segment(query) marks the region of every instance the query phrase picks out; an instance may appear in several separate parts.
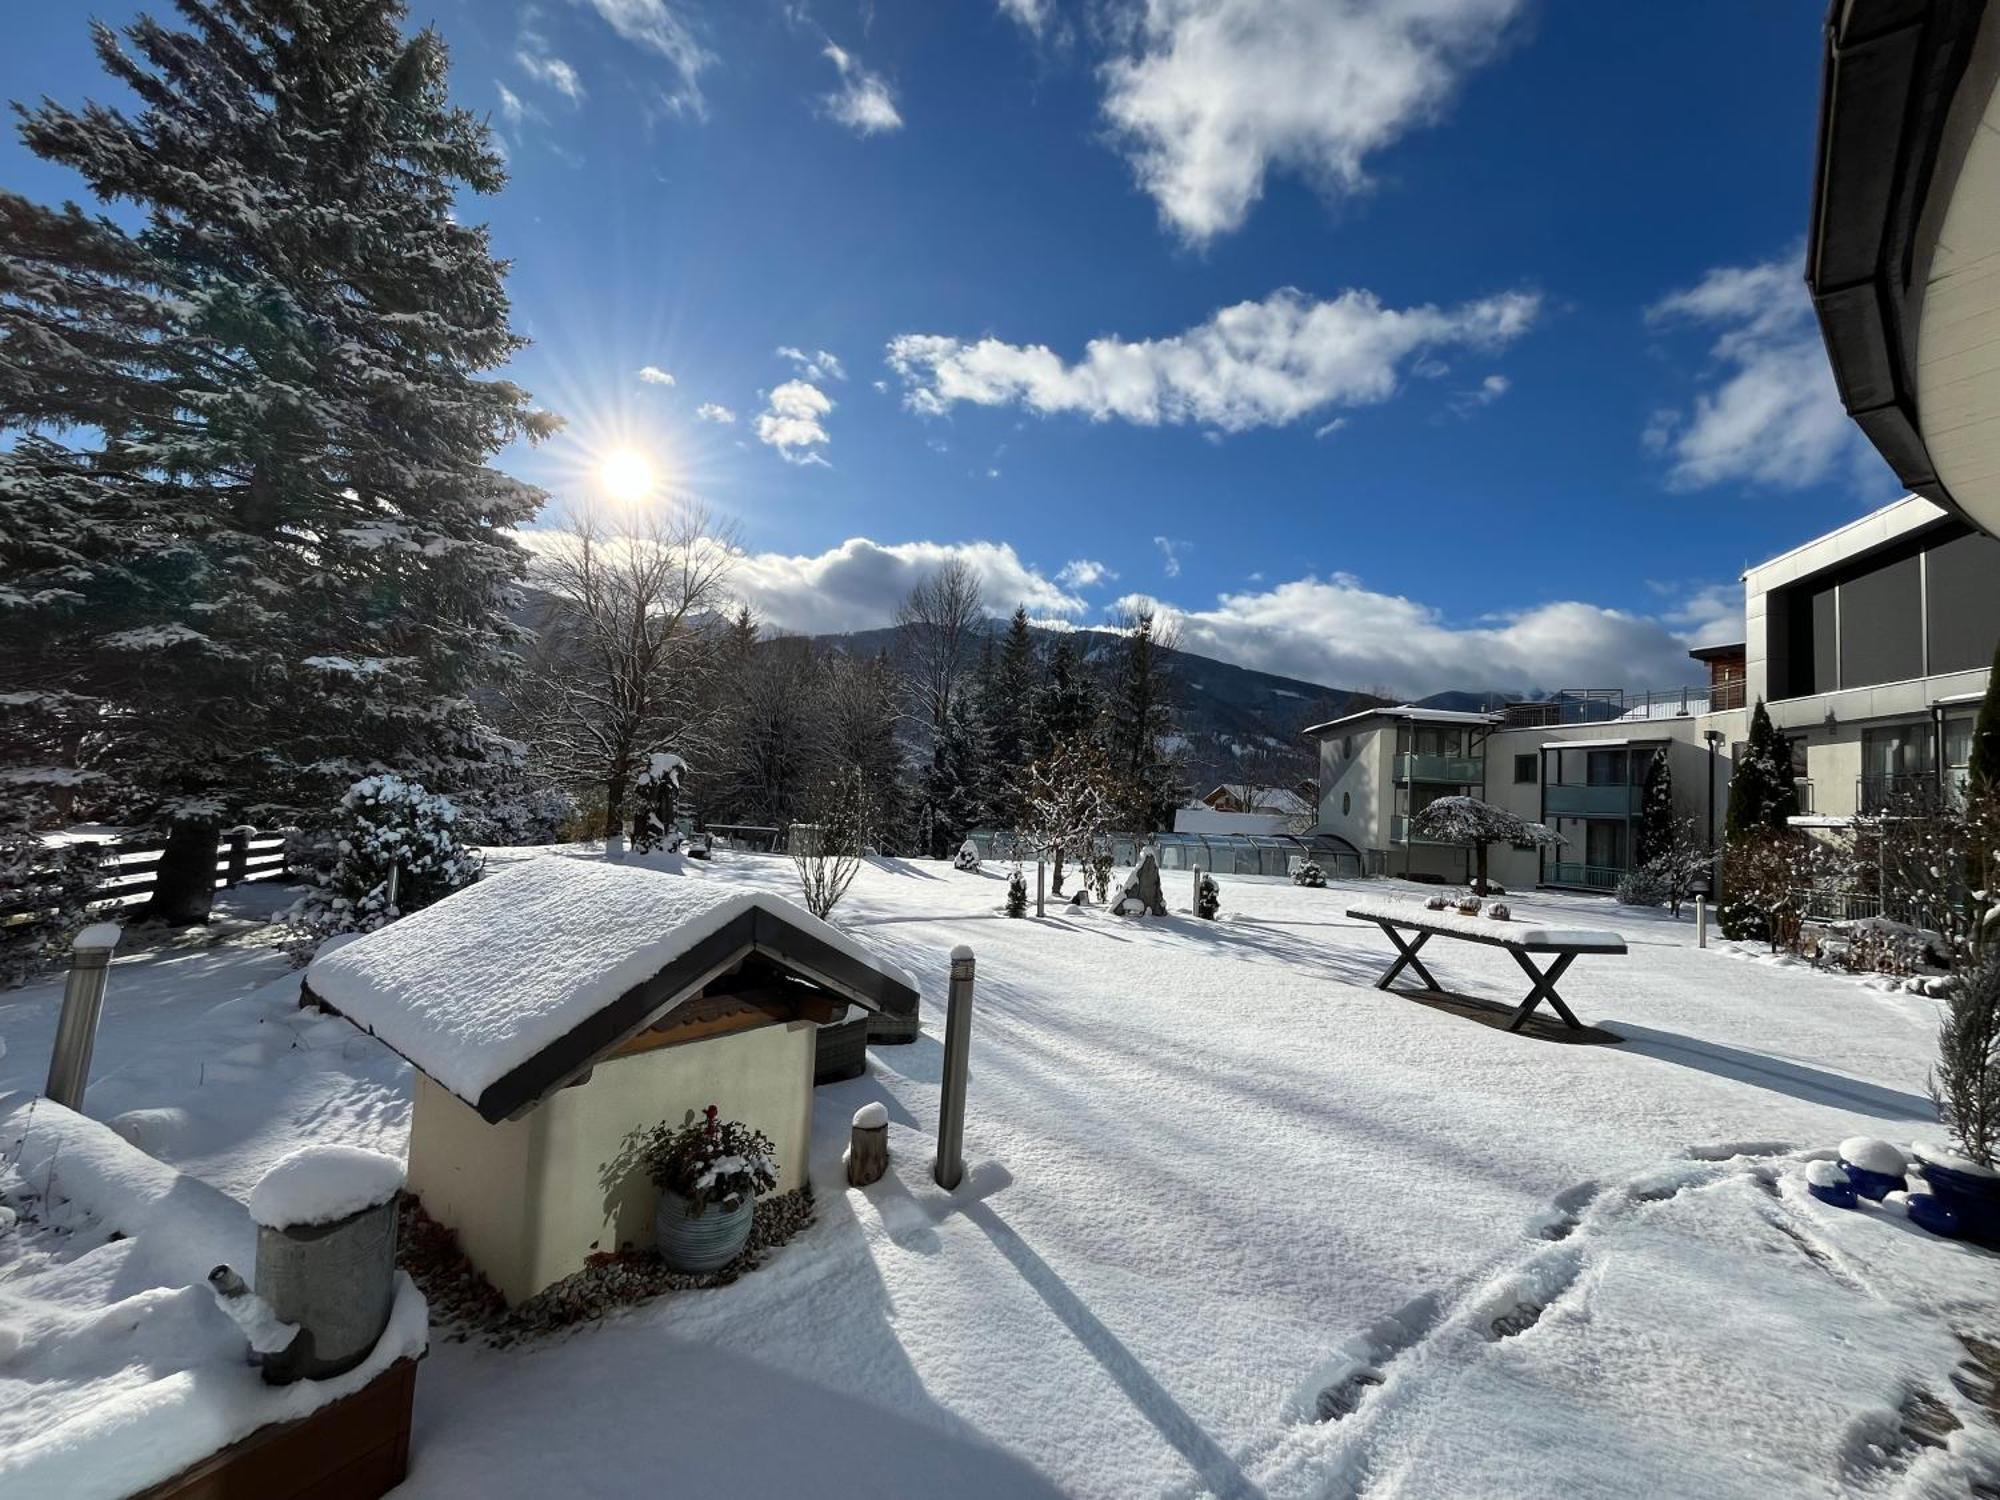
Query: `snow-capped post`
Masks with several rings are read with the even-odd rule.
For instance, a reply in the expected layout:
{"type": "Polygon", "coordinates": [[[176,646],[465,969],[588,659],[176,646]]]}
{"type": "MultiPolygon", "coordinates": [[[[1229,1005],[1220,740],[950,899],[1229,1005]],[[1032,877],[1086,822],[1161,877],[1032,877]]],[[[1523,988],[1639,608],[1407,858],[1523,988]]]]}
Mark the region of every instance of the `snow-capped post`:
{"type": "Polygon", "coordinates": [[[846,1179],[850,1186],[866,1186],[880,1179],[886,1171],[888,1160],[887,1133],[888,1116],[886,1108],[880,1101],[872,1101],[858,1109],[852,1119],[850,1144],[846,1159],[846,1179]]]}
{"type": "Polygon", "coordinates": [[[84,927],[72,941],[72,965],[66,985],[45,1092],[52,1101],[81,1112],[111,959],[121,933],[117,923],[101,922],[84,927]]]}
{"type": "Polygon", "coordinates": [[[387,1325],[396,1290],[397,1194],[404,1181],[401,1161],[353,1146],[325,1145],[297,1149],[274,1165],[252,1190],[247,1205],[258,1226],[254,1287],[269,1317],[284,1325],[296,1325],[298,1335],[271,1348],[257,1348],[268,1384],[334,1377],[365,1361],[387,1325]]]}
{"type": "Polygon", "coordinates": [[[963,1177],[963,1128],[968,1069],[975,963],[971,948],[962,944],[952,950],[944,1051],[937,1152],[933,1176],[938,1185],[948,1190],[956,1189],[963,1177]]]}

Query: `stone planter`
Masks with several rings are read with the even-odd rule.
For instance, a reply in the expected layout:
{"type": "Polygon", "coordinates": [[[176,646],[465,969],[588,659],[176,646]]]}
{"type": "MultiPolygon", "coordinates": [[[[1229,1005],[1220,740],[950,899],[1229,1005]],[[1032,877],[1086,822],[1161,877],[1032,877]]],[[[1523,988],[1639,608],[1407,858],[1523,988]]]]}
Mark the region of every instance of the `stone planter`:
{"type": "Polygon", "coordinates": [[[675,1191],[663,1189],[654,1217],[658,1251],[670,1269],[686,1272],[705,1272],[720,1269],[740,1254],[749,1236],[754,1218],[754,1197],[747,1197],[733,1211],[712,1205],[696,1218],[688,1215],[689,1200],[675,1191]]]}

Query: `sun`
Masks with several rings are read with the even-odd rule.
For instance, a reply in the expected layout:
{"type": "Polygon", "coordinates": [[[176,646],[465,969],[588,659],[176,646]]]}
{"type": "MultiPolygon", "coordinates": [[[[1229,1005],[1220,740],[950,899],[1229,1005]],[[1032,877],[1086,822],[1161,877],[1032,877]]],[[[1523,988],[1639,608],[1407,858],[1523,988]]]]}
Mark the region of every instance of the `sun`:
{"type": "Polygon", "coordinates": [[[599,466],[599,479],[609,497],[622,503],[636,503],[644,500],[653,492],[656,482],[654,467],[647,455],[635,448],[622,447],[613,450],[604,457],[599,466]]]}

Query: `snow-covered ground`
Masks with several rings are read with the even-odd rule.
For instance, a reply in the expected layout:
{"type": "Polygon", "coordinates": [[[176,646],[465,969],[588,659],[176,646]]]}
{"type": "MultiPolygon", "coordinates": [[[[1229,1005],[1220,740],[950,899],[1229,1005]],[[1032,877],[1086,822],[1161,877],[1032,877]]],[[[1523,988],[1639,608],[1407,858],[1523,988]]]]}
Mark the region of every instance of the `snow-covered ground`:
{"type": "MultiPolygon", "coordinates": [[[[1843,1214],[1805,1195],[1805,1160],[1855,1133],[1906,1143],[1939,1134],[1923,1088],[1937,1023],[1935,1001],[1722,948],[1695,950],[1692,924],[1583,897],[1510,897],[1521,924],[1622,931],[1630,956],[1580,959],[1561,987],[1581,1019],[1627,1037],[1621,1046],[1570,1046],[1514,1035],[1371,988],[1391,954],[1378,929],[1343,916],[1350,900],[1405,891],[1392,881],[1314,889],[1224,877],[1221,921],[1191,919],[1186,875],[1167,875],[1172,918],[1146,921],[1054,908],[1046,920],[1003,919],[1004,870],[885,860],[865,867],[835,921],[920,980],[926,1033],[912,1046],[874,1049],[866,1077],[817,1091],[815,1225],[732,1287],[673,1295],[533,1348],[435,1345],[420,1375],[412,1496],[689,1494],[1467,1496],[1958,1494],[2000,1478],[2000,1435],[1975,1404],[1958,1335],[2000,1335],[2000,1261],[1875,1209],[1843,1214]],[[948,953],[963,941],[980,962],[964,1186],[947,1196],[929,1182],[948,953]],[[891,1176],[863,1193],[844,1188],[839,1161],[851,1112],[875,1100],[890,1113],[891,1176]],[[1938,1448],[1906,1437],[1911,1412],[1960,1424],[1938,1448]]],[[[300,1014],[283,956],[250,939],[121,957],[114,967],[87,1109],[160,1158],[240,1198],[271,1163],[307,1141],[402,1151],[408,1069],[344,1022],[300,1014]]],[[[40,1089],[60,992],[52,983],[0,997],[0,1091],[40,1089]]],[[[1505,951],[1437,940],[1423,958],[1447,986],[1512,1002],[1525,982],[1505,951]]],[[[726,852],[686,876],[788,893],[788,861],[726,852]]],[[[0,1294],[16,1267],[0,1234],[0,1294]]]]}

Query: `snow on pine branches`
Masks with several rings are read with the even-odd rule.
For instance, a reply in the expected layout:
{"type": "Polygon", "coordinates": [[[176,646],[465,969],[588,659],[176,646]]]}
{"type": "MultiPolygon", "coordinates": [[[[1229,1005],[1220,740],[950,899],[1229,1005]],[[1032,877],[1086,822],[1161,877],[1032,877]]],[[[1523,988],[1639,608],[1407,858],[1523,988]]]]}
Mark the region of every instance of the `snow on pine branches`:
{"type": "Polygon", "coordinates": [[[407,913],[429,905],[479,878],[480,860],[459,839],[457,810],[449,799],[393,775],[377,775],[356,782],[341,800],[340,816],[315,876],[319,889],[295,907],[294,920],[312,939],[347,931],[371,931],[407,913]]]}

